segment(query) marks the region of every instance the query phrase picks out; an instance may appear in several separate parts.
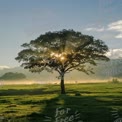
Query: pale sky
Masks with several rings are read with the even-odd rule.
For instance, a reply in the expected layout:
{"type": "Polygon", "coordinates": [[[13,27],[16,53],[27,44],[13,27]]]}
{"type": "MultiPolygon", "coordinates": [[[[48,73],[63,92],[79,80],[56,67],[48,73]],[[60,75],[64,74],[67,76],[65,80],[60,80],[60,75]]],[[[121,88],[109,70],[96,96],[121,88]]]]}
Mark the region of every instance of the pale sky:
{"type": "Polygon", "coordinates": [[[34,39],[38,37],[39,35],[44,33],[48,31],[56,31],[64,29],[74,29],[74,30],[82,32],[84,34],[92,35],[93,36],[97,39],[102,39],[108,45],[110,49],[122,49],[122,0],[0,0],[0,56],[1,54],[0,62],[0,66],[8,66],[13,67],[21,65],[15,60],[15,56],[16,57],[18,52],[23,48],[19,47],[24,43],[34,39]]]}

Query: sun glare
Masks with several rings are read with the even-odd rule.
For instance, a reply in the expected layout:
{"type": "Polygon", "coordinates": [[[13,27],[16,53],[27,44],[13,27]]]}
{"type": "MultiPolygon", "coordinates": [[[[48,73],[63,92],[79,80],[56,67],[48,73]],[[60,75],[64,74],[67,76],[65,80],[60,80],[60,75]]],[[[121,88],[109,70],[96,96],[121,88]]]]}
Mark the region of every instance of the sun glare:
{"type": "Polygon", "coordinates": [[[66,58],[62,57],[59,59],[63,60],[66,58]]]}
{"type": "Polygon", "coordinates": [[[53,57],[60,58],[58,59],[62,61],[66,58],[62,55],[64,54],[58,54],[53,52],[50,54],[52,58],[53,57]]]}
{"type": "Polygon", "coordinates": [[[51,56],[57,57],[57,58],[62,56],[60,55],[62,54],[51,53],[51,56]]]}
{"type": "Polygon", "coordinates": [[[55,54],[56,53],[51,53],[51,56],[54,56],[55,54]]]}

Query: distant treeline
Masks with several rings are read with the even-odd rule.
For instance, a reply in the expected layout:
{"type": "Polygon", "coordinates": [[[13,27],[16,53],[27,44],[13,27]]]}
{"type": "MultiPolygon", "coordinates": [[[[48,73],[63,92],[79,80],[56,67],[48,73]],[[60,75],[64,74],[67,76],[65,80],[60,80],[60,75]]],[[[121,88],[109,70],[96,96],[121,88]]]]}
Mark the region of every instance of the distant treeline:
{"type": "Polygon", "coordinates": [[[18,72],[14,73],[12,72],[8,72],[6,73],[0,77],[0,80],[21,80],[26,78],[26,76],[22,73],[16,73],[18,72]]]}

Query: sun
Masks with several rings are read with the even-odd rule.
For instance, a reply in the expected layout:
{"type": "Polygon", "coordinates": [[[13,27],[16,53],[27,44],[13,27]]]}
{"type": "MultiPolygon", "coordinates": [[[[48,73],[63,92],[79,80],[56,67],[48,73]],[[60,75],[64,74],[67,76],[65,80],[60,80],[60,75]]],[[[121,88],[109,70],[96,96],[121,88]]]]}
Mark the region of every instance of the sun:
{"type": "Polygon", "coordinates": [[[62,62],[65,58],[66,57],[60,57],[60,59],[62,62]]]}
{"type": "Polygon", "coordinates": [[[60,54],[52,52],[50,55],[52,57],[54,57],[62,61],[66,60],[65,59],[64,55],[62,54],[64,53],[60,54]]]}

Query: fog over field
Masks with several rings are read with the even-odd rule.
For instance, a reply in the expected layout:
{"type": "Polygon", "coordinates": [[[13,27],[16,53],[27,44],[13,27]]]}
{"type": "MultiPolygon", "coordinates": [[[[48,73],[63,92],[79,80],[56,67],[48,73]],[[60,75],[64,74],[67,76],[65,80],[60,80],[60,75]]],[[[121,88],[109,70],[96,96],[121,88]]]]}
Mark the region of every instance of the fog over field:
{"type": "MultiPolygon", "coordinates": [[[[112,59],[108,62],[98,62],[98,65],[94,67],[94,73],[96,74],[92,74],[88,75],[82,72],[74,71],[69,73],[65,75],[65,83],[80,83],[80,82],[84,83],[89,82],[89,83],[98,82],[107,82],[112,80],[112,78],[116,78],[121,80],[122,76],[122,63],[121,59],[112,59]]],[[[0,79],[0,84],[38,84],[36,83],[42,84],[46,84],[46,83],[50,84],[54,83],[55,84],[59,84],[60,80],[59,78],[58,80],[58,74],[54,72],[55,73],[49,73],[45,71],[38,73],[32,73],[27,70],[26,70],[21,67],[16,67],[14,68],[5,68],[0,70],[0,77],[4,75],[4,74],[9,72],[18,73],[23,73],[26,77],[25,79],[21,80],[16,80],[12,81],[11,79],[6,80],[2,79],[0,79]]]]}

